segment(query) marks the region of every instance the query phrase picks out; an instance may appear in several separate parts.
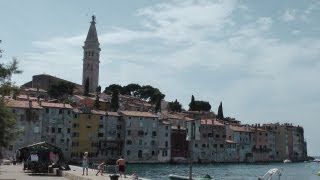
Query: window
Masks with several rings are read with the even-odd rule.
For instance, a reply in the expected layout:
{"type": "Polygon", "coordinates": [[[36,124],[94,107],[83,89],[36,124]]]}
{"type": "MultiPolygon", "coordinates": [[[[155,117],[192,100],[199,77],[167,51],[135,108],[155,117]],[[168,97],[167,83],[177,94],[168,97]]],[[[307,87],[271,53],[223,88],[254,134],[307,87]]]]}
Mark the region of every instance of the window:
{"type": "Polygon", "coordinates": [[[155,155],[155,151],[152,151],[152,156],[155,155]]]}
{"type": "Polygon", "coordinates": [[[67,113],[69,115],[71,113],[69,109],[67,113]]]}
{"type": "Polygon", "coordinates": [[[206,146],[206,144],[202,144],[202,147],[205,148],[206,146]]]}
{"type": "Polygon", "coordinates": [[[117,135],[118,138],[121,138],[121,134],[119,132],[117,135]]]}
{"type": "Polygon", "coordinates": [[[142,140],[140,139],[139,141],[139,145],[142,145],[142,140]]]}
{"type": "Polygon", "coordinates": [[[88,115],[87,118],[90,119],[91,119],[91,115],[88,115]]]}
{"type": "Polygon", "coordinates": [[[103,133],[98,133],[98,137],[103,137],[103,133]]]}
{"type": "Polygon", "coordinates": [[[55,139],[53,138],[51,138],[51,143],[55,143],[55,139]]]}
{"type": "Polygon", "coordinates": [[[87,125],[87,128],[91,128],[91,126],[89,125],[87,125]]]}
{"type": "Polygon", "coordinates": [[[12,113],[15,113],[15,109],[12,109],[12,113]]]}
{"type": "Polygon", "coordinates": [[[117,125],[117,130],[121,130],[121,125],[117,125]]]}
{"type": "Polygon", "coordinates": [[[168,141],[165,142],[165,147],[168,147],[168,141]]]}
{"type": "Polygon", "coordinates": [[[168,137],[168,133],[165,133],[165,137],[168,137]]]}
{"type": "Polygon", "coordinates": [[[63,129],[59,128],[58,129],[58,133],[61,133],[61,130],[63,129]]]}
{"type": "Polygon", "coordinates": [[[168,126],[166,126],[166,130],[168,130],[168,126]]]}
{"type": "Polygon", "coordinates": [[[224,135],[221,137],[226,138],[226,135],[224,135]]]}
{"type": "Polygon", "coordinates": [[[153,139],[151,142],[151,145],[155,145],[155,141],[153,139]]]}
{"type": "Polygon", "coordinates": [[[215,147],[213,148],[217,148],[217,144],[212,145],[215,147]]]}
{"type": "Polygon", "coordinates": [[[139,150],[138,153],[138,158],[142,158],[142,150],[139,150]]]}
{"type": "Polygon", "coordinates": [[[220,138],[220,135],[218,134],[216,134],[216,138],[220,138]]]}
{"type": "Polygon", "coordinates": [[[144,134],[145,133],[141,130],[138,131],[138,136],[143,136],[144,134]]]}
{"type": "Polygon", "coordinates": [[[103,124],[99,124],[99,128],[103,128],[104,127],[103,124]]]}
{"type": "Polygon", "coordinates": [[[51,129],[52,134],[53,133],[55,133],[55,128],[53,126],[51,129]]]}
{"type": "Polygon", "coordinates": [[[103,116],[100,116],[100,120],[103,120],[103,116]]]}
{"type": "Polygon", "coordinates": [[[59,109],[59,114],[62,114],[63,111],[61,110],[63,109],[59,109]]]}
{"type": "Polygon", "coordinates": [[[132,145],[132,141],[131,140],[127,140],[127,145],[132,145]]]}
{"type": "Polygon", "coordinates": [[[167,156],[167,150],[163,150],[162,153],[163,158],[164,157],[167,156]]]}
{"type": "Polygon", "coordinates": [[[198,147],[198,144],[196,142],[195,147],[198,147]]]}
{"type": "Polygon", "coordinates": [[[49,108],[46,108],[46,113],[49,113],[49,108]]]}
{"type": "Polygon", "coordinates": [[[78,114],[74,114],[74,118],[77,119],[78,118],[78,114]]]}
{"type": "Polygon", "coordinates": [[[131,130],[127,130],[127,135],[130,136],[131,134],[131,130]]]}
{"type": "Polygon", "coordinates": [[[60,139],[60,142],[63,143],[64,141],[64,139],[60,139]]]}
{"type": "Polygon", "coordinates": [[[224,144],[220,144],[220,148],[223,148],[224,146],[224,144]]]}
{"type": "Polygon", "coordinates": [[[127,156],[130,156],[130,152],[131,154],[130,150],[127,150],[127,156]]]}
{"type": "Polygon", "coordinates": [[[152,131],[152,136],[157,136],[157,135],[156,131],[152,131]]]}
{"type": "Polygon", "coordinates": [[[13,145],[9,145],[8,149],[10,150],[8,151],[12,151],[13,149],[13,145]]]}

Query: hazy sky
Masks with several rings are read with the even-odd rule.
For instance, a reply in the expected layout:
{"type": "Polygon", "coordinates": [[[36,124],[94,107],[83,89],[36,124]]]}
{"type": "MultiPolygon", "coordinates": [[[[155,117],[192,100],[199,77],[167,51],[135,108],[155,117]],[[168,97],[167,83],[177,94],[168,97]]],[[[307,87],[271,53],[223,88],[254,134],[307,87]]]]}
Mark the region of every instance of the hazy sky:
{"type": "Polygon", "coordinates": [[[5,0],[1,2],[1,12],[0,37],[3,41],[0,47],[5,50],[1,62],[9,62],[14,55],[20,60],[20,67],[25,73],[12,79],[19,85],[31,80],[32,75],[46,73],[78,83],[82,83],[82,48],[90,23],[92,14],[96,15],[97,22],[96,26],[101,46],[100,81],[102,88],[114,83],[125,85],[129,83],[149,84],[160,89],[166,96],[167,101],[179,100],[186,109],[192,94],[199,100],[209,101],[213,111],[217,112],[219,102],[223,102],[225,116],[235,117],[245,123],[287,122],[304,126],[309,155],[319,155],[320,145],[318,138],[320,134],[319,126],[320,116],[320,84],[318,79],[320,75],[320,1],[310,0],[225,1],[203,0],[196,1],[182,0],[165,1],[149,0],[79,1],[80,0],[58,1],[28,0],[30,1],[5,0]]]}

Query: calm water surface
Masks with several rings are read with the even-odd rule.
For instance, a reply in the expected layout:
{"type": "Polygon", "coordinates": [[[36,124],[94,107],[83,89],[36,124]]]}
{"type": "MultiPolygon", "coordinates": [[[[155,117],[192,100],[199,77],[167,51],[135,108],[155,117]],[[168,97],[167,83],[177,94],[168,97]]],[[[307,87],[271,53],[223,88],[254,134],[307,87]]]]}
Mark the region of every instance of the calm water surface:
{"type": "MultiPolygon", "coordinates": [[[[281,180],[320,180],[320,178],[317,174],[320,170],[320,164],[313,162],[308,163],[280,163],[258,164],[193,164],[193,177],[202,177],[206,174],[209,174],[217,180],[223,179],[230,180],[257,180],[259,176],[263,176],[269,169],[274,168],[282,169],[282,173],[281,180]]],[[[128,174],[135,172],[141,177],[149,178],[154,180],[167,179],[169,174],[174,174],[179,175],[188,176],[189,168],[187,164],[172,165],[168,164],[128,164],[127,169],[128,174]]]]}

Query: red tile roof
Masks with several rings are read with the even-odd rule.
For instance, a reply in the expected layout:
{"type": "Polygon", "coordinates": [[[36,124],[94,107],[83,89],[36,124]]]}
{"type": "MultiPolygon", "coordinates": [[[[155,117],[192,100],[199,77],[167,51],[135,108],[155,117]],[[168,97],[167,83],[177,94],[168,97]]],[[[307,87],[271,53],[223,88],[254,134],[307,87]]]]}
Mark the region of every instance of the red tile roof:
{"type": "MultiPolygon", "coordinates": [[[[13,100],[8,100],[6,103],[8,107],[17,108],[30,108],[30,104],[29,103],[31,102],[27,101],[23,101],[13,100]]],[[[38,102],[34,101],[31,101],[32,105],[32,108],[37,109],[41,109],[43,108],[39,106],[38,102]]]]}
{"type": "Polygon", "coordinates": [[[206,125],[204,124],[211,125],[223,126],[225,125],[221,123],[215,119],[202,119],[201,122],[201,124],[203,124],[206,125]]]}
{"type": "Polygon", "coordinates": [[[240,126],[236,126],[230,125],[230,129],[237,132],[252,132],[250,128],[248,127],[240,126]]]}
{"type": "Polygon", "coordinates": [[[70,104],[60,103],[53,103],[45,102],[41,102],[41,106],[44,107],[59,108],[67,109],[71,109],[73,108],[70,104]]]}
{"type": "Polygon", "coordinates": [[[132,111],[120,111],[120,113],[126,116],[130,116],[143,117],[151,117],[155,118],[159,117],[155,114],[148,112],[132,111]]]}

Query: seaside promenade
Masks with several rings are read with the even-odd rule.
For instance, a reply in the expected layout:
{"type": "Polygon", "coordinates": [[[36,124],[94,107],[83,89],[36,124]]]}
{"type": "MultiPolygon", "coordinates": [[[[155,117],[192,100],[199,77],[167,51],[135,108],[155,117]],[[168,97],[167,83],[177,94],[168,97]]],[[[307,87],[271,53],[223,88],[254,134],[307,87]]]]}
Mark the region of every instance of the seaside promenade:
{"type": "MultiPolygon", "coordinates": [[[[77,166],[70,166],[71,170],[69,171],[62,171],[61,176],[49,175],[37,175],[29,173],[24,172],[22,168],[24,166],[20,165],[1,165],[0,168],[0,180],[5,180],[3,179],[10,180],[8,179],[13,180],[13,179],[18,180],[32,180],[36,179],[47,180],[51,180],[55,179],[61,180],[65,180],[69,179],[74,180],[108,180],[110,179],[109,175],[113,175],[111,174],[104,173],[102,177],[100,174],[97,177],[96,174],[97,170],[93,169],[89,169],[88,172],[88,176],[84,175],[83,177],[82,174],[82,168],[77,166]]],[[[133,179],[132,176],[127,175],[126,178],[122,177],[117,178],[120,180],[128,180],[133,179]]],[[[140,180],[145,180],[147,179],[141,178],[139,177],[140,180]]]]}

